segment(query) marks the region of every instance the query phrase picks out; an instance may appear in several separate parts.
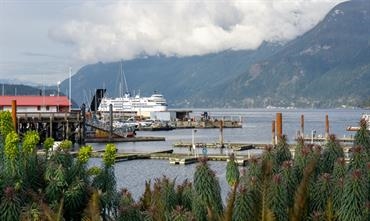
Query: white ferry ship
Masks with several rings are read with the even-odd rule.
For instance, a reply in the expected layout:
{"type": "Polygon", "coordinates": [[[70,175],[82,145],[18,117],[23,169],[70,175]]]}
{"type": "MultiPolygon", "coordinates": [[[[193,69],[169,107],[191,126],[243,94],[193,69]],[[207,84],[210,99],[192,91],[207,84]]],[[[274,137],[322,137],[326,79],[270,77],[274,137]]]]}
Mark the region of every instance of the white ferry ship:
{"type": "Polygon", "coordinates": [[[112,104],[112,112],[136,112],[137,115],[146,116],[150,116],[150,112],[154,112],[167,111],[167,104],[166,100],[163,95],[155,91],[150,97],[140,97],[140,95],[132,96],[128,93],[121,97],[112,98],[104,97],[102,98],[99,106],[97,111],[104,112],[109,112],[110,104],[112,104]]]}
{"type": "MultiPolygon", "coordinates": [[[[104,96],[105,89],[100,89],[99,94],[97,91],[96,95],[98,98],[98,102],[95,107],[98,106],[98,112],[109,112],[110,104],[112,104],[112,112],[126,112],[135,113],[139,116],[150,117],[150,113],[153,112],[167,111],[167,104],[166,100],[163,95],[156,91],[149,97],[141,97],[140,94],[133,96],[128,92],[129,90],[127,84],[126,77],[123,70],[123,66],[121,61],[120,69],[120,73],[121,77],[125,84],[126,91],[123,95],[122,90],[120,90],[120,97],[111,98],[104,96]]],[[[93,101],[95,103],[95,97],[93,101]]]]}

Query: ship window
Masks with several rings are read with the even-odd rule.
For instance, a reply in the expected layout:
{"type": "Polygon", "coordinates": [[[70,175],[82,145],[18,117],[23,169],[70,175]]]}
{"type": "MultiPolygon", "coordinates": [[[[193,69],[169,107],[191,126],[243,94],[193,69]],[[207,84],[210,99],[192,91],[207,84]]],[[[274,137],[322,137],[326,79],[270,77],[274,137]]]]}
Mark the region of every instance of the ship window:
{"type": "Polygon", "coordinates": [[[41,106],[37,106],[37,110],[40,111],[41,110],[41,106]]]}
{"type": "Polygon", "coordinates": [[[46,106],[46,110],[49,111],[50,107],[48,106],[46,106]]]}

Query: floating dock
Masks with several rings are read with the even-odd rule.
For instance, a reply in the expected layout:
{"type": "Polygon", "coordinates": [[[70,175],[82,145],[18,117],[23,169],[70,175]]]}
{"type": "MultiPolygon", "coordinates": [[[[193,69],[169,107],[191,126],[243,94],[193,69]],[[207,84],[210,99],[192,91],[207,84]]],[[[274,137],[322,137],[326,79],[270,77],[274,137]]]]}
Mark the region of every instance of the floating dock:
{"type": "Polygon", "coordinates": [[[174,122],[175,124],[175,128],[179,129],[198,128],[205,128],[203,129],[212,128],[221,128],[219,127],[228,128],[242,128],[242,124],[241,121],[223,120],[199,120],[193,121],[189,120],[191,121],[178,121],[174,122]]]}
{"type": "MultiPolygon", "coordinates": [[[[255,149],[255,145],[254,144],[236,143],[224,143],[223,146],[223,148],[226,148],[231,149],[235,151],[240,151],[252,149],[255,149]]],[[[209,148],[222,148],[222,145],[221,143],[194,143],[195,147],[200,148],[204,147],[209,148]]],[[[184,142],[178,142],[173,144],[173,147],[179,147],[192,148],[192,143],[184,142]]]]}
{"type": "MultiPolygon", "coordinates": [[[[309,137],[305,137],[304,140],[307,143],[323,143],[327,142],[328,139],[324,137],[313,137],[315,138],[309,137]]],[[[337,141],[341,143],[352,143],[354,142],[354,138],[352,137],[343,137],[341,138],[336,138],[336,142],[337,141]]]]}
{"type": "Polygon", "coordinates": [[[89,138],[85,138],[85,142],[88,143],[106,143],[113,142],[111,143],[118,142],[139,142],[158,141],[165,141],[165,137],[111,137],[113,138],[105,137],[87,137],[89,138]]]}
{"type": "Polygon", "coordinates": [[[169,163],[174,165],[178,164],[176,165],[185,165],[195,163],[198,161],[198,157],[187,156],[184,156],[180,157],[170,157],[169,159],[169,163]]]}
{"type": "MultiPolygon", "coordinates": [[[[122,162],[131,160],[150,159],[164,160],[168,160],[171,165],[186,165],[196,163],[198,162],[200,158],[206,157],[208,161],[228,161],[230,156],[226,155],[215,154],[204,156],[205,155],[200,155],[178,154],[179,153],[174,154],[172,149],[161,151],[146,153],[121,153],[117,154],[115,162],[122,162]]],[[[236,163],[240,166],[246,166],[249,160],[252,156],[259,157],[259,154],[253,155],[247,154],[249,155],[245,155],[235,156],[236,163]]],[[[95,152],[94,157],[101,157],[104,150],[95,152]]]]}

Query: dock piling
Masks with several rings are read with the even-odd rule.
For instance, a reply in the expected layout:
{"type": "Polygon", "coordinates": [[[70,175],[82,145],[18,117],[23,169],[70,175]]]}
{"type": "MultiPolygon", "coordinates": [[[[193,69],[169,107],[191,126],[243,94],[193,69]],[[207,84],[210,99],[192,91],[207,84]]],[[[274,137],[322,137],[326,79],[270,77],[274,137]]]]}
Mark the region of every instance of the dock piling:
{"type": "Polygon", "coordinates": [[[14,129],[14,130],[18,132],[17,121],[17,102],[16,100],[12,100],[12,118],[14,129]]]}
{"type": "Polygon", "coordinates": [[[329,119],[328,114],[326,114],[325,119],[325,138],[328,139],[329,137],[329,119]]]}
{"type": "Polygon", "coordinates": [[[277,138],[281,138],[282,134],[283,134],[282,123],[283,123],[282,120],[282,114],[283,113],[280,112],[276,113],[276,129],[277,135],[276,133],[277,138]]]}
{"type": "Polygon", "coordinates": [[[223,129],[224,123],[224,119],[222,119],[220,123],[220,145],[221,145],[220,147],[221,149],[224,148],[224,136],[223,129]]]}
{"type": "Polygon", "coordinates": [[[302,113],[301,118],[301,122],[300,123],[301,127],[300,136],[303,137],[304,137],[304,116],[302,113]]]}
{"type": "Polygon", "coordinates": [[[275,138],[276,140],[275,135],[276,137],[275,128],[275,120],[272,120],[272,145],[275,145],[275,138]]]}

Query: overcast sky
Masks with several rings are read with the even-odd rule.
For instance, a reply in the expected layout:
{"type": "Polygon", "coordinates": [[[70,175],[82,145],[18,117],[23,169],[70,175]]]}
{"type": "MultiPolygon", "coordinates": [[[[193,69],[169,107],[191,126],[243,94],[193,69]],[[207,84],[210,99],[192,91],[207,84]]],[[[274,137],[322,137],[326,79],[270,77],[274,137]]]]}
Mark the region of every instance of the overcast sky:
{"type": "Polygon", "coordinates": [[[76,0],[0,0],[0,79],[16,79],[51,85],[68,78],[68,71],[71,66],[73,74],[84,65],[100,61],[107,62],[121,59],[128,60],[144,54],[149,55],[184,56],[205,54],[230,49],[256,49],[263,41],[278,42],[283,42],[294,38],[304,33],[320,21],[332,7],[345,0],[142,0],[122,1],[92,0],[88,1],[76,0]]]}

